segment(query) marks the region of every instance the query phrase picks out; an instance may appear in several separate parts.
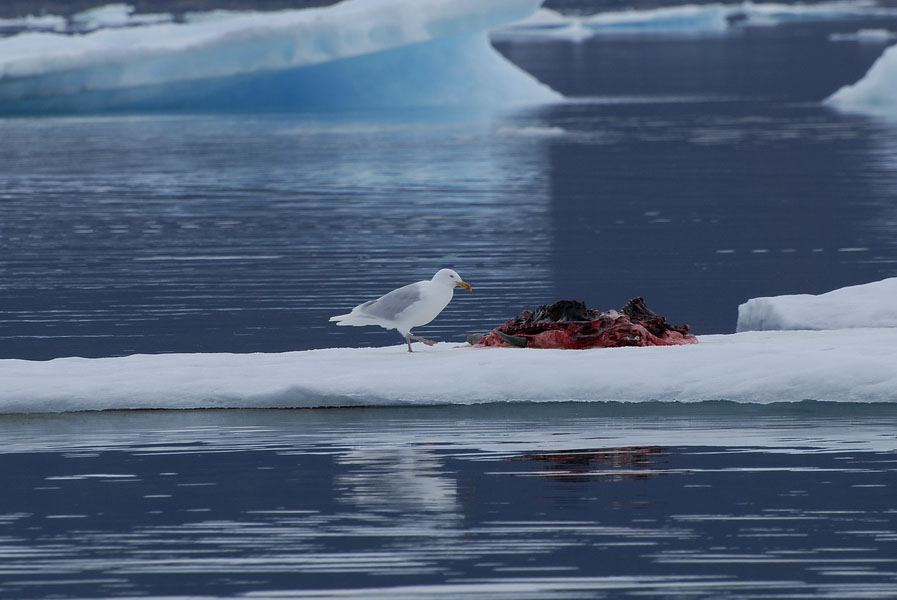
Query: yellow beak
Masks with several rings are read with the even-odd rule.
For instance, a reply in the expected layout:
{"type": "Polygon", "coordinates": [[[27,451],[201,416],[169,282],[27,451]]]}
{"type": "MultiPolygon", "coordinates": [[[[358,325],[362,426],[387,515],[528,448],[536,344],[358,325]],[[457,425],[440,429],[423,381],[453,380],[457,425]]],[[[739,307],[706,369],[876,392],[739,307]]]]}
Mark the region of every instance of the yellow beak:
{"type": "Polygon", "coordinates": [[[472,289],[471,285],[466,282],[462,281],[459,281],[455,284],[469,291],[472,289]]]}

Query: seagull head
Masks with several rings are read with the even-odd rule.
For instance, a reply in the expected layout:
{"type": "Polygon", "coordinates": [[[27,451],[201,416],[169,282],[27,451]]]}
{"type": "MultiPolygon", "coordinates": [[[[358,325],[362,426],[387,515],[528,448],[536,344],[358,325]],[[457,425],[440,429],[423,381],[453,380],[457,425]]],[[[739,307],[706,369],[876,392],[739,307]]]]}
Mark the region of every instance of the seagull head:
{"type": "Polygon", "coordinates": [[[467,282],[463,281],[458,273],[451,269],[441,269],[432,278],[433,281],[443,283],[451,288],[458,286],[471,291],[471,286],[467,282]]]}

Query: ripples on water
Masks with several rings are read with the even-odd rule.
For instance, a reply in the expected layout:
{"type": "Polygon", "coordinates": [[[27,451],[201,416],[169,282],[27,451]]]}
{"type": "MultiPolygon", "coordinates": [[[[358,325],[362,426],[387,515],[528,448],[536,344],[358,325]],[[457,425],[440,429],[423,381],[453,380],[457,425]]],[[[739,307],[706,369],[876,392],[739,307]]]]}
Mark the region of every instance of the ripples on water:
{"type": "Polygon", "coordinates": [[[462,294],[432,330],[446,329],[456,336],[508,317],[510,308],[548,298],[544,256],[547,250],[544,177],[533,165],[538,149],[526,141],[487,140],[490,124],[434,125],[407,123],[380,127],[355,123],[307,122],[295,117],[242,117],[6,121],[5,174],[2,239],[5,248],[4,351],[7,355],[124,354],[137,351],[281,350],[358,343],[366,336],[374,346],[400,341],[399,336],[347,334],[327,323],[327,317],[399,285],[432,275],[441,266],[453,266],[476,285],[476,310],[462,294]]]}
{"type": "Polygon", "coordinates": [[[673,323],[688,322],[696,333],[733,332],[737,305],[753,296],[824,291],[895,275],[895,126],[827,111],[817,100],[861,75],[882,48],[829,43],[828,34],[860,23],[748,31],[738,35],[674,40],[640,38],[500,45],[502,52],[571,98],[570,102],[512,114],[394,113],[291,115],[144,115],[0,120],[0,357],[110,356],[142,352],[248,352],[399,343],[399,336],[377,328],[335,328],[326,319],[372,297],[451,265],[474,284],[474,293],[459,293],[443,315],[419,333],[451,341],[491,328],[524,309],[562,298],[575,298],[601,309],[621,306],[638,294],[673,323]]]}
{"type": "Polygon", "coordinates": [[[17,483],[0,498],[0,593],[6,597],[195,596],[402,598],[447,597],[508,598],[642,597],[761,598],[824,597],[854,598],[897,597],[897,513],[893,505],[897,419],[889,406],[857,408],[853,417],[818,414],[819,406],[739,407],[731,405],[684,407],[607,405],[515,406],[514,417],[500,406],[409,409],[90,414],[3,419],[2,478],[17,483]]]}

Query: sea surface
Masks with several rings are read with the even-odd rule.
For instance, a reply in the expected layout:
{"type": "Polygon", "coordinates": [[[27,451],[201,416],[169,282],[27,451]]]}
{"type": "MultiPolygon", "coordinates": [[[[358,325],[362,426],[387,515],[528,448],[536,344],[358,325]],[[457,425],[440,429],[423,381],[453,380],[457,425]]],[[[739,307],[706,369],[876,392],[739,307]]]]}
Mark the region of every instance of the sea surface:
{"type": "MultiPolygon", "coordinates": [[[[471,283],[421,335],[452,342],[492,328],[524,309],[566,298],[607,310],[642,295],[653,310],[700,333],[733,333],[738,304],[756,296],[820,292],[897,275],[897,124],[833,111],[819,101],[861,77],[886,46],[881,43],[832,43],[827,36],[871,27],[897,29],[897,21],[852,19],[735,30],[723,35],[607,36],[581,41],[499,41],[497,50],[566,97],[566,101],[514,111],[443,110],[189,113],[152,112],[0,118],[0,358],[38,360],[180,352],[263,352],[398,344],[399,335],[375,328],[335,328],[327,317],[448,266],[471,283]]],[[[0,416],[0,596],[5,598],[234,597],[261,598],[897,598],[897,409],[890,405],[809,402],[784,396],[778,404],[565,403],[329,410],[134,411],[0,416]]]]}
{"type": "Polygon", "coordinates": [[[112,412],[2,418],[0,473],[6,488],[0,499],[0,595],[5,598],[348,598],[369,599],[466,598],[515,600],[529,598],[897,598],[897,512],[893,492],[897,463],[897,409],[892,405],[851,407],[786,403],[770,407],[716,403],[699,405],[584,403],[360,409],[112,412]]]}
{"type": "Polygon", "coordinates": [[[897,28],[896,19],[782,25],[736,30],[726,35],[601,37],[581,42],[502,42],[497,48],[517,64],[565,95],[568,101],[505,113],[451,109],[215,114],[152,113],[0,118],[0,358],[46,359],[72,355],[92,357],[165,352],[270,352],[340,346],[379,346],[402,342],[398,334],[375,328],[336,328],[327,318],[407,283],[431,277],[441,267],[453,267],[475,287],[471,294],[460,290],[443,315],[416,333],[451,342],[491,329],[525,309],[567,298],[600,310],[620,307],[640,295],[654,311],[699,333],[733,333],[739,304],[757,296],[822,292],[897,275],[897,124],[834,112],[819,102],[841,86],[859,80],[884,49],[884,44],[829,42],[828,34],[874,27],[897,28]]]}

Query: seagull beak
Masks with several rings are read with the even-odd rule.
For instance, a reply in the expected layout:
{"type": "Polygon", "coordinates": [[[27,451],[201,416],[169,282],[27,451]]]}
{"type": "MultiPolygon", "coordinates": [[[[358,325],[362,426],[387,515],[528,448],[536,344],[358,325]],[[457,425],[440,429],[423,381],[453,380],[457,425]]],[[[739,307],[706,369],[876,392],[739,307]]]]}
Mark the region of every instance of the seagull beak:
{"type": "Polygon", "coordinates": [[[471,285],[466,282],[462,281],[459,281],[455,284],[469,291],[472,289],[471,285]]]}

